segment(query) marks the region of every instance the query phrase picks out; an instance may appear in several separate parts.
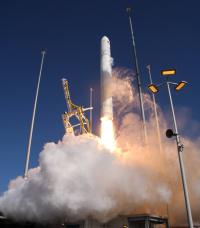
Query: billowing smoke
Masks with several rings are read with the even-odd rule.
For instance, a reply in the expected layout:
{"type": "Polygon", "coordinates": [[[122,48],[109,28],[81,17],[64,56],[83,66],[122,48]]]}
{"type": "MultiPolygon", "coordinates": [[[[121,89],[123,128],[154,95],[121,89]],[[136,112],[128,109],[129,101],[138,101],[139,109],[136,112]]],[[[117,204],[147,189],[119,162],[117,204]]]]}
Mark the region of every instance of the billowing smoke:
{"type": "MultiPolygon", "coordinates": [[[[159,117],[164,151],[159,150],[151,99],[149,95],[144,94],[145,102],[145,110],[148,114],[147,122],[148,134],[148,145],[143,145],[141,138],[141,121],[138,109],[139,105],[136,91],[132,86],[132,78],[129,71],[120,69],[116,69],[114,73],[113,88],[113,93],[115,100],[115,120],[116,138],[118,147],[115,153],[112,153],[103,145],[98,137],[93,135],[83,135],[77,136],[69,135],[65,135],[62,140],[57,143],[47,143],[40,154],[39,161],[39,167],[29,171],[29,177],[26,181],[22,177],[18,177],[10,182],[8,191],[4,193],[0,200],[0,210],[8,217],[16,220],[45,222],[66,221],[75,221],[90,218],[96,219],[101,222],[105,222],[119,215],[129,215],[139,213],[151,213],[161,215],[169,215],[171,223],[186,223],[186,216],[177,155],[175,143],[164,138],[164,133],[167,124],[159,108],[159,117]]],[[[199,205],[200,195],[200,170],[198,167],[200,163],[200,156],[198,150],[200,144],[199,140],[193,141],[188,138],[183,139],[185,147],[184,158],[188,180],[188,184],[192,203],[192,209],[194,220],[198,223],[200,207],[199,205]]]]}
{"type": "MultiPolygon", "coordinates": [[[[142,128],[141,119],[139,115],[139,101],[137,91],[130,85],[135,84],[133,80],[134,76],[129,70],[123,68],[114,70],[115,78],[113,84],[113,94],[118,93],[115,97],[117,106],[116,118],[117,132],[117,142],[122,151],[127,152],[127,156],[129,159],[133,159],[132,164],[141,164],[149,170],[151,170],[155,172],[154,176],[151,176],[150,182],[155,188],[160,185],[161,179],[169,188],[171,194],[167,203],[160,203],[159,201],[152,206],[150,200],[145,208],[148,208],[148,212],[166,215],[170,218],[170,224],[174,224],[178,225],[187,223],[187,219],[184,200],[183,191],[177,152],[175,140],[171,139],[167,139],[165,135],[165,130],[172,126],[166,120],[159,106],[157,106],[162,144],[162,151],[160,151],[159,146],[152,100],[150,95],[144,93],[144,106],[147,120],[148,140],[148,146],[141,145],[142,137],[142,132],[137,130],[142,128]]],[[[194,222],[200,222],[200,206],[198,203],[200,199],[200,172],[199,168],[200,162],[200,155],[199,150],[200,142],[200,138],[192,139],[181,136],[182,143],[184,144],[184,155],[183,155],[189,191],[194,222]]],[[[178,124],[184,127],[185,117],[178,115],[178,124]]],[[[191,136],[193,130],[190,125],[191,136]]],[[[186,121],[192,124],[192,120],[186,121]]]]}

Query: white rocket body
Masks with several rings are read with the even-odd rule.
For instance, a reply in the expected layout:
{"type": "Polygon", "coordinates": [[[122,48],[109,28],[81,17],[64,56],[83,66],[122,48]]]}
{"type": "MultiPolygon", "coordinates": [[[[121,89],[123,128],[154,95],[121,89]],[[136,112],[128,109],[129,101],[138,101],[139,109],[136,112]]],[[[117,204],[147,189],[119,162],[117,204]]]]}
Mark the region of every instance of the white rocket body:
{"type": "Polygon", "coordinates": [[[112,74],[112,70],[113,60],[111,56],[110,42],[108,38],[105,35],[101,40],[101,61],[100,65],[101,75],[101,118],[107,118],[113,120],[113,106],[112,91],[111,86],[112,74]]]}

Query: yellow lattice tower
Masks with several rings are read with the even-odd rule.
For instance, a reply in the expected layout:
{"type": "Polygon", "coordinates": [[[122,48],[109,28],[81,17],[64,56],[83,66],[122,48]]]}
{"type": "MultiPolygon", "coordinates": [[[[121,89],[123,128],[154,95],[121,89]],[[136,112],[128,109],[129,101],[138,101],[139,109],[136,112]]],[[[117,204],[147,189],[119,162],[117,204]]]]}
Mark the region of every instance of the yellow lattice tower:
{"type": "Polygon", "coordinates": [[[90,123],[86,116],[85,116],[84,112],[92,109],[92,107],[86,108],[84,108],[81,106],[76,105],[71,101],[69,89],[69,84],[67,80],[66,79],[62,79],[62,81],[64,92],[65,97],[68,109],[68,112],[64,112],[64,113],[62,116],[64,126],[66,133],[74,133],[74,128],[80,126],[80,133],[82,134],[87,133],[91,133],[90,123]],[[78,124],[72,125],[70,121],[70,120],[74,115],[78,121],[78,124]]]}

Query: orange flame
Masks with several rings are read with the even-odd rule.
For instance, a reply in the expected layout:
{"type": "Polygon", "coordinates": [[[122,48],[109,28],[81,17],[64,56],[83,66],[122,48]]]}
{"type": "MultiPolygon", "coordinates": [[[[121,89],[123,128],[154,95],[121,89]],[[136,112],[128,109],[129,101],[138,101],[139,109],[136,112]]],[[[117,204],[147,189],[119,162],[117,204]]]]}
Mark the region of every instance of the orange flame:
{"type": "Polygon", "coordinates": [[[111,151],[112,153],[116,148],[116,143],[114,135],[114,131],[113,122],[112,120],[107,118],[108,117],[102,117],[101,120],[101,140],[105,147],[111,151]]]}

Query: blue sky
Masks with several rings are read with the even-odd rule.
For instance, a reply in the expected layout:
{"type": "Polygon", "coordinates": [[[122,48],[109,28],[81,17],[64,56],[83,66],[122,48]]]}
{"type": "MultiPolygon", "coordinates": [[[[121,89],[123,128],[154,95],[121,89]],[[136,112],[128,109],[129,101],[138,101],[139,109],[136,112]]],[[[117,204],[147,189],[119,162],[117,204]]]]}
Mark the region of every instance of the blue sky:
{"type": "MultiPolygon", "coordinates": [[[[107,35],[111,42],[112,54],[116,67],[126,67],[134,70],[132,50],[128,20],[125,9],[127,5],[132,5],[134,9],[133,21],[136,34],[136,42],[142,81],[144,91],[147,91],[148,77],[145,65],[152,64],[152,75],[155,82],[161,82],[160,70],[167,67],[173,67],[177,68],[177,74],[174,78],[175,81],[185,80],[189,82],[188,86],[178,94],[173,94],[177,112],[185,112],[189,124],[186,124],[189,130],[191,121],[197,128],[193,136],[198,138],[200,108],[199,89],[200,77],[199,73],[200,49],[200,20],[199,12],[200,2],[196,0],[189,1],[183,0],[158,0],[152,1],[144,0],[126,1],[120,0],[116,1],[112,0],[91,1],[53,0],[21,0],[15,1],[7,0],[0,3],[0,99],[1,114],[0,123],[1,128],[0,135],[0,192],[4,192],[10,179],[23,174],[29,130],[41,56],[40,52],[44,47],[47,51],[42,78],[31,152],[31,167],[35,167],[38,163],[38,155],[45,142],[56,141],[62,138],[64,131],[61,119],[61,113],[66,110],[64,97],[60,79],[65,76],[69,81],[72,96],[75,103],[86,105],[89,103],[89,88],[94,87],[94,109],[95,132],[98,133],[99,123],[99,88],[100,76],[99,72],[100,40],[103,35],[107,35]]],[[[157,97],[159,103],[165,111],[169,112],[168,100],[165,91],[161,91],[157,97]]]]}

